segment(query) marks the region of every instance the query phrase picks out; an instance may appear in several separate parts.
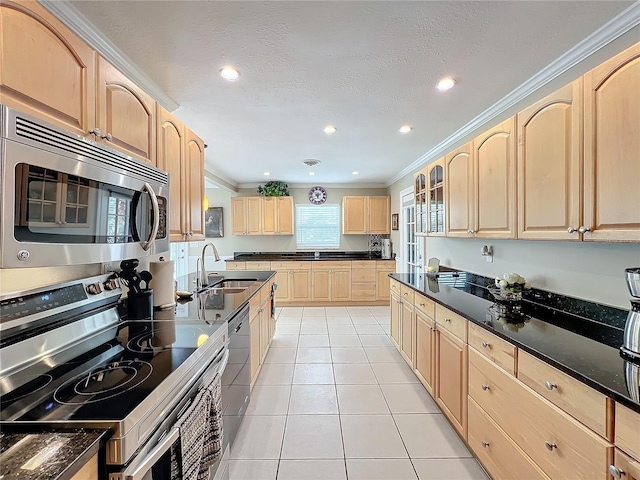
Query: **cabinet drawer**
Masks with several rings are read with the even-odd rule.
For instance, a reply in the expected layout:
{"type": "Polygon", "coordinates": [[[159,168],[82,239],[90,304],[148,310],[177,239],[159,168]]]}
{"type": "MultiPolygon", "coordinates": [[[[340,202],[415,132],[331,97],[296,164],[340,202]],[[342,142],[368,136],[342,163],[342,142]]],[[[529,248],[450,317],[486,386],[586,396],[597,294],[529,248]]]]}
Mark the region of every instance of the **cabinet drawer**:
{"type": "Polygon", "coordinates": [[[498,337],[472,322],[468,323],[468,344],[477,350],[481,354],[501,367],[514,376],[516,372],[515,368],[516,347],[498,337]]]}
{"type": "Polygon", "coordinates": [[[246,270],[246,263],[248,263],[243,261],[241,262],[227,262],[225,263],[226,267],[226,270],[246,270]]]}
{"type": "Polygon", "coordinates": [[[390,288],[392,292],[394,292],[399,295],[401,294],[401,284],[397,281],[393,279],[390,279],[390,288]]]}
{"type": "Polygon", "coordinates": [[[270,265],[270,269],[274,271],[291,270],[311,270],[311,262],[301,261],[272,261],[270,265]]]}
{"type": "Polygon", "coordinates": [[[432,319],[436,318],[435,317],[435,302],[422,295],[415,293],[414,296],[414,304],[416,308],[432,319]]]}
{"type": "Polygon", "coordinates": [[[436,322],[440,328],[441,327],[452,333],[465,342],[467,341],[467,319],[461,316],[438,304],[435,305],[436,316],[436,322]]]}
{"type": "Polygon", "coordinates": [[[352,271],[352,282],[357,283],[370,283],[375,284],[376,277],[376,273],[375,269],[370,269],[354,268],[352,271]]]}
{"type": "Polygon", "coordinates": [[[518,379],[522,382],[605,438],[612,440],[612,409],[607,408],[609,400],[606,396],[600,393],[575,379],[525,352],[520,351],[518,358],[518,379]]]}
{"type": "Polygon", "coordinates": [[[312,264],[312,270],[331,270],[338,269],[351,268],[351,261],[313,261],[312,264]]]}
{"type": "Polygon", "coordinates": [[[376,267],[376,261],[374,260],[356,261],[354,260],[350,263],[352,263],[352,268],[373,269],[377,268],[376,267]]]}
{"type": "Polygon", "coordinates": [[[404,285],[400,285],[400,295],[402,300],[408,302],[412,304],[414,303],[414,291],[413,289],[409,287],[404,285]]]}
{"type": "Polygon", "coordinates": [[[477,404],[474,400],[468,398],[468,444],[493,478],[498,479],[549,479],[535,464],[498,426],[477,404]]]}
{"type": "Polygon", "coordinates": [[[615,443],[617,447],[623,450],[628,454],[640,460],[640,414],[616,402],[615,423],[615,443]]]}
{"type": "Polygon", "coordinates": [[[606,478],[609,459],[613,453],[613,446],[529,388],[497,367],[471,348],[469,354],[469,395],[550,478],[601,479],[606,478]]]}
{"type": "Polygon", "coordinates": [[[376,291],[375,284],[352,284],[351,295],[351,299],[355,301],[375,301],[376,291]]]}
{"type": "Polygon", "coordinates": [[[396,264],[395,260],[378,260],[374,263],[376,263],[376,269],[381,270],[390,270],[395,272],[396,264]]]}
{"type": "Polygon", "coordinates": [[[620,471],[621,477],[625,480],[640,480],[640,463],[634,459],[628,456],[616,448],[615,453],[613,465],[616,469],[620,471]]]}
{"type": "Polygon", "coordinates": [[[260,292],[256,292],[251,298],[249,303],[250,305],[250,315],[253,315],[259,310],[261,302],[261,296],[260,292]]]}
{"type": "MultiPolygon", "coordinates": [[[[272,279],[271,281],[264,283],[260,290],[260,295],[261,303],[265,301],[270,295],[271,291],[271,287],[273,283],[272,279]]],[[[270,305],[267,307],[270,308],[270,305]]]]}
{"type": "Polygon", "coordinates": [[[251,271],[267,271],[271,270],[271,263],[268,261],[247,261],[245,267],[246,270],[251,271]]]}

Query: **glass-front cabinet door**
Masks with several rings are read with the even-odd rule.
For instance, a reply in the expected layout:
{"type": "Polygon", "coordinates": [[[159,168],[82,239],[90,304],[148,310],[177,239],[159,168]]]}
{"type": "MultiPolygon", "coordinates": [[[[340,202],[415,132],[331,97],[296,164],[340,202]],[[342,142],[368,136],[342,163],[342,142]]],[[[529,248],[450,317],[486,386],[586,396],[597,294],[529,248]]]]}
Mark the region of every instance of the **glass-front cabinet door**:
{"type": "Polygon", "coordinates": [[[444,211],[445,206],[444,201],[444,157],[430,164],[427,168],[427,176],[428,182],[427,189],[429,200],[427,214],[427,231],[428,235],[433,236],[444,235],[445,231],[444,220],[445,216],[444,211]]]}
{"type": "Polygon", "coordinates": [[[426,235],[428,226],[427,221],[427,189],[425,172],[424,170],[414,174],[414,201],[415,223],[415,235],[426,235]]]}

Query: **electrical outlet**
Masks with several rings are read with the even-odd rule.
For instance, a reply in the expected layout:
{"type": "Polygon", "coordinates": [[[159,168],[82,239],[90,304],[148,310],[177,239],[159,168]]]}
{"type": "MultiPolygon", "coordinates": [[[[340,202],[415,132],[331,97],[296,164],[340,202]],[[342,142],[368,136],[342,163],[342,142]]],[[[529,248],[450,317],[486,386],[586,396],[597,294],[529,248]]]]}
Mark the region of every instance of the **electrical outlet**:
{"type": "Polygon", "coordinates": [[[104,274],[109,273],[113,271],[113,269],[110,263],[103,263],[101,266],[101,270],[102,274],[104,274]]]}

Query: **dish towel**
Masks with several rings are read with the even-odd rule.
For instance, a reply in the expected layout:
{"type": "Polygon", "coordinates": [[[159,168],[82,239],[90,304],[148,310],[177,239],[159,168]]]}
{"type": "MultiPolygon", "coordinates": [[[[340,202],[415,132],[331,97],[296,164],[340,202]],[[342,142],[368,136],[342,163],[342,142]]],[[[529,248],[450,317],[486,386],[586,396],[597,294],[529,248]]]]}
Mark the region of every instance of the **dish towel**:
{"type": "Polygon", "coordinates": [[[209,478],[209,468],[221,457],[223,433],[221,399],[221,378],[217,375],[213,382],[200,390],[192,403],[175,425],[180,431],[180,438],[171,448],[171,480],[201,480],[209,478]]]}

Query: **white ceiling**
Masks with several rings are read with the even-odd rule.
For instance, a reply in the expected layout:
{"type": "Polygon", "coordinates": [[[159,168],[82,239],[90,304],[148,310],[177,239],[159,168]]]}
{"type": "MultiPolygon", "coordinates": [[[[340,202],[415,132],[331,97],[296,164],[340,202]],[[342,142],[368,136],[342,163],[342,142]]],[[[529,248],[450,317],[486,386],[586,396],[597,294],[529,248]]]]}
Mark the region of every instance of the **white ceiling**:
{"type": "Polygon", "coordinates": [[[280,179],[291,184],[383,184],[634,2],[625,1],[290,1],[91,1],[72,1],[73,5],[180,106],[174,113],[207,142],[206,170],[245,186],[280,179]],[[223,80],[217,71],[229,63],[241,71],[241,78],[233,83],[223,80]],[[458,85],[447,93],[436,92],[434,85],[446,75],[456,77],[458,85]],[[313,178],[302,161],[311,158],[322,160],[313,178]],[[405,136],[397,132],[402,124],[411,124],[415,130],[405,136]],[[334,124],[338,130],[330,137],[321,131],[326,124],[334,124]],[[272,177],[262,176],[267,169],[272,177]]]}

